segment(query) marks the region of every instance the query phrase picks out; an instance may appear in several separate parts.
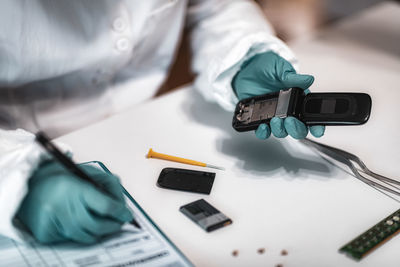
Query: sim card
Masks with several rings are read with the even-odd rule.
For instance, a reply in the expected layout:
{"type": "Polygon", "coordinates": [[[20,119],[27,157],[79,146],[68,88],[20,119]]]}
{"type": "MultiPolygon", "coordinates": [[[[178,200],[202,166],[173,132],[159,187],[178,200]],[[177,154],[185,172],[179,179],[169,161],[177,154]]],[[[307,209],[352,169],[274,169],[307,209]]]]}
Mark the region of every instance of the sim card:
{"type": "Polygon", "coordinates": [[[180,211],[188,217],[194,222],[206,231],[210,232],[219,228],[232,224],[232,220],[211,205],[203,199],[201,199],[194,202],[185,205],[180,207],[180,211]]]}

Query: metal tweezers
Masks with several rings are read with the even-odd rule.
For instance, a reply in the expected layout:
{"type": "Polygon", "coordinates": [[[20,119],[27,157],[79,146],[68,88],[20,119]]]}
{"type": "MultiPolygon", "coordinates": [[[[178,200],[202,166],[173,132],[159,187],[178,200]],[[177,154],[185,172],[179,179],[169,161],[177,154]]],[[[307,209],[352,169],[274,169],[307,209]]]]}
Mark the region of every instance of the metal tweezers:
{"type": "Polygon", "coordinates": [[[370,186],[393,199],[398,202],[400,201],[391,195],[400,196],[400,181],[389,178],[371,171],[366,166],[362,160],[355,155],[340,149],[323,144],[306,138],[306,139],[301,140],[302,143],[317,150],[317,151],[334,159],[348,166],[351,170],[355,177],[370,186]],[[372,178],[368,178],[368,176],[372,178]]]}

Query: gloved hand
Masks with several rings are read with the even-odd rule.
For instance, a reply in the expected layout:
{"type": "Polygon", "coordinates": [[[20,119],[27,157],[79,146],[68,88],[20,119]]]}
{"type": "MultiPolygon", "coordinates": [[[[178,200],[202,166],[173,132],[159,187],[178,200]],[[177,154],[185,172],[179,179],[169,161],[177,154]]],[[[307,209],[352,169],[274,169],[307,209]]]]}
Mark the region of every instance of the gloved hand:
{"type": "Polygon", "coordinates": [[[27,195],[24,199],[17,213],[17,217],[32,233],[37,240],[43,243],[51,243],[69,240],[88,244],[96,242],[101,236],[115,232],[119,230],[124,222],[128,222],[133,219],[132,214],[125,205],[121,186],[117,177],[106,173],[91,166],[85,166],[81,167],[90,177],[98,183],[103,184],[109,194],[100,191],[91,184],[75,176],[65,169],[57,162],[53,161],[49,161],[41,165],[29,180],[29,190],[27,195]]]}
{"type": "MultiPolygon", "coordinates": [[[[304,89],[307,94],[308,89],[314,81],[314,77],[310,75],[302,75],[297,73],[289,62],[273,52],[267,52],[253,56],[241,66],[241,70],[237,73],[232,82],[232,86],[240,100],[259,95],[276,92],[282,89],[287,89],[293,87],[298,87],[304,89]]],[[[256,131],[256,136],[261,139],[265,139],[269,137],[272,131],[273,135],[279,138],[286,137],[288,134],[296,139],[302,139],[306,137],[308,133],[308,128],[304,123],[293,117],[281,118],[275,117],[270,120],[270,127],[266,124],[261,124],[256,131]]],[[[320,137],[324,134],[325,126],[311,126],[310,131],[314,137],[320,137]]]]}

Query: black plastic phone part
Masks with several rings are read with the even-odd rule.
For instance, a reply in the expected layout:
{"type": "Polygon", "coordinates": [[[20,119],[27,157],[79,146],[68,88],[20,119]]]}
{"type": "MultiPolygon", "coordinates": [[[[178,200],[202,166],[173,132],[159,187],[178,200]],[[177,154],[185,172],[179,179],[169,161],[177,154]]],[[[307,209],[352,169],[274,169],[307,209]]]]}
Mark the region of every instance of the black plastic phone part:
{"type": "Polygon", "coordinates": [[[291,88],[287,90],[282,90],[278,92],[249,98],[242,100],[237,104],[234,115],[232,125],[234,129],[240,132],[253,130],[257,129],[258,125],[264,123],[269,123],[274,116],[284,118],[291,116],[296,117],[307,125],[359,125],[367,122],[370,115],[372,101],[370,95],[363,93],[310,93],[305,95],[304,90],[300,88],[291,88]]]}
{"type": "Polygon", "coordinates": [[[198,193],[206,194],[210,194],[213,184],[215,177],[215,173],[209,172],[198,171],[185,169],[171,168],[164,168],[161,172],[158,179],[157,184],[159,187],[169,189],[184,191],[198,193]]]}

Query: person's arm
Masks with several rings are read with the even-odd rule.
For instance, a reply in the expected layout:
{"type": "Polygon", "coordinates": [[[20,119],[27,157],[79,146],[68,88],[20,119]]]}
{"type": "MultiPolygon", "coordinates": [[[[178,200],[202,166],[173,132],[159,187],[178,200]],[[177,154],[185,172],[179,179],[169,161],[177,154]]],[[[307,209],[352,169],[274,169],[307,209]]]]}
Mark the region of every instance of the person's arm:
{"type": "Polygon", "coordinates": [[[45,154],[34,141],[35,135],[20,129],[16,130],[4,130],[0,129],[0,208],[1,212],[0,223],[0,234],[20,241],[24,240],[26,237],[15,224],[14,218],[21,203],[28,191],[27,181],[42,160],[46,158],[45,154]]]}
{"type": "Polygon", "coordinates": [[[118,231],[124,222],[130,222],[133,218],[125,203],[121,186],[117,177],[90,166],[83,167],[84,172],[97,183],[104,185],[107,192],[100,191],[91,184],[77,177],[54,160],[51,160],[41,147],[35,142],[35,136],[23,130],[7,131],[0,129],[0,209],[2,213],[0,220],[0,235],[6,236],[18,241],[23,241],[29,238],[29,234],[42,243],[51,243],[65,241],[74,241],[82,243],[94,243],[102,236],[118,231]]]}
{"type": "MultiPolygon", "coordinates": [[[[224,1],[208,0],[206,1],[191,1],[188,16],[188,25],[192,31],[193,69],[198,76],[194,85],[208,100],[215,100],[223,107],[228,110],[233,110],[238,99],[260,95],[274,92],[292,87],[299,87],[308,92],[308,88],[313,83],[314,79],[311,75],[303,75],[296,73],[296,60],[293,54],[285,44],[274,36],[274,32],[259,8],[253,1],[241,0],[228,0],[224,1]]],[[[283,138],[289,135],[297,139],[306,138],[309,128],[293,116],[283,119],[275,117],[271,121],[270,125],[261,124],[256,131],[256,136],[261,139],[266,139],[273,133],[275,137],[283,138]]],[[[321,126],[313,126],[309,129],[315,137],[323,136],[325,128],[321,126]]]]}
{"type": "Polygon", "coordinates": [[[103,236],[116,232],[121,229],[122,223],[131,222],[133,218],[131,213],[126,206],[122,188],[117,177],[93,166],[79,166],[96,184],[100,184],[107,191],[100,190],[91,183],[78,177],[73,174],[57,161],[49,160],[40,164],[28,181],[28,191],[17,212],[17,218],[40,243],[53,243],[67,241],[72,241],[87,244],[95,243],[103,236]]]}
{"type": "Polygon", "coordinates": [[[296,60],[293,54],[287,46],[275,36],[272,28],[257,5],[253,1],[243,0],[193,0],[189,2],[189,7],[187,21],[187,26],[190,30],[193,55],[193,70],[197,75],[195,86],[207,99],[216,101],[224,108],[228,110],[233,110],[238,99],[231,85],[232,80],[235,75],[240,69],[243,62],[257,54],[268,51],[272,51],[289,61],[296,68],[296,60]]]}

